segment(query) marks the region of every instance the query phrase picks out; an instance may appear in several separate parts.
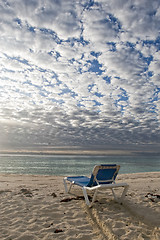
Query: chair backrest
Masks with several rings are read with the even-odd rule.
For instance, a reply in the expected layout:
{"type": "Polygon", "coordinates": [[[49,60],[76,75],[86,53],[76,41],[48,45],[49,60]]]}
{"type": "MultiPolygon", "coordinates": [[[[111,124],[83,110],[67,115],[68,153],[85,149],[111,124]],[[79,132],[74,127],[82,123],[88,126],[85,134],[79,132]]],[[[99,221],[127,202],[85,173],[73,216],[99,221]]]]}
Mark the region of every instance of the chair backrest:
{"type": "Polygon", "coordinates": [[[120,168],[120,166],[115,164],[109,164],[105,165],[96,165],[93,170],[90,180],[87,186],[89,187],[98,185],[107,184],[113,183],[115,180],[117,175],[120,168]]]}

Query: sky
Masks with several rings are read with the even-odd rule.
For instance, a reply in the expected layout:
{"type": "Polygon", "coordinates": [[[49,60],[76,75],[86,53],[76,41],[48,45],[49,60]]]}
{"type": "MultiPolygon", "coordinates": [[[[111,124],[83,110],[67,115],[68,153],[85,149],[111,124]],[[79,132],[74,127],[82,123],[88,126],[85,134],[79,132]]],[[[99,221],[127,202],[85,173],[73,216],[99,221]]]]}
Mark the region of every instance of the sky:
{"type": "Polygon", "coordinates": [[[0,0],[0,149],[39,147],[73,146],[110,149],[142,148],[156,150],[160,145],[160,0],[38,0],[0,0]]]}

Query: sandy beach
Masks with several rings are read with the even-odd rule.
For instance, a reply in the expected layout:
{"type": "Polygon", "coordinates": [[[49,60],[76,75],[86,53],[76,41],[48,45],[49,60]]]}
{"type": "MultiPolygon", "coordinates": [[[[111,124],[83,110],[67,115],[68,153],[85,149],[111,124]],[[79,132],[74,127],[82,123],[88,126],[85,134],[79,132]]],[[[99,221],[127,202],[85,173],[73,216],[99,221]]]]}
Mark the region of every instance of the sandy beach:
{"type": "Polygon", "coordinates": [[[82,193],[80,188],[72,187],[72,194],[66,194],[64,190],[63,181],[63,177],[53,176],[22,175],[0,174],[0,240],[36,240],[40,239],[47,240],[55,239],[68,240],[104,240],[102,239],[117,240],[160,240],[160,183],[160,172],[152,173],[122,174],[118,176],[117,182],[127,182],[129,185],[129,189],[122,205],[114,201],[110,190],[98,194],[97,200],[94,204],[92,208],[88,208],[82,198],[82,193]]]}

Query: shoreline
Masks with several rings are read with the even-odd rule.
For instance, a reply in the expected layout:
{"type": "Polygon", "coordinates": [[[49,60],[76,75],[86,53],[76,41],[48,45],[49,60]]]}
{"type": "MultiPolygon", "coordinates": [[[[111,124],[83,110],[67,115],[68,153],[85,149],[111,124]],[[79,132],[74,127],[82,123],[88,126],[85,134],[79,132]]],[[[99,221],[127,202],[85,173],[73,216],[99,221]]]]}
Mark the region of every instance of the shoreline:
{"type": "MultiPolygon", "coordinates": [[[[64,174],[59,175],[43,174],[33,174],[27,173],[29,174],[25,173],[12,173],[4,172],[0,172],[0,178],[4,176],[8,177],[12,176],[12,175],[16,177],[17,175],[17,177],[22,176],[29,176],[38,177],[36,178],[41,177],[54,177],[61,178],[66,177],[66,175],[64,174]]],[[[142,175],[148,174],[151,175],[153,174],[153,178],[154,178],[154,174],[160,174],[160,171],[149,171],[145,172],[141,172],[125,173],[118,173],[118,174],[116,179],[120,179],[120,177],[123,177],[123,179],[126,175],[127,178],[131,178],[132,180],[132,174],[134,179],[135,176],[133,175],[140,175],[142,178],[142,175]]],[[[68,176],[70,175],[67,175],[67,177],[68,176]]]]}
{"type": "MultiPolygon", "coordinates": [[[[4,176],[9,177],[13,176],[18,177],[24,176],[37,177],[37,178],[42,177],[53,177],[62,178],[68,176],[78,176],[80,175],[72,174],[65,174],[67,175],[63,174],[59,175],[49,174],[39,174],[23,173],[14,173],[4,172],[0,172],[0,178],[4,176]]],[[[149,174],[160,174],[160,171],[150,171],[146,172],[141,172],[125,173],[119,173],[116,179],[119,179],[121,175],[122,177],[123,175],[128,177],[128,175],[131,180],[133,174],[133,178],[137,175],[138,178],[138,175],[149,174]]],[[[91,176],[89,175],[88,175],[89,177],[91,176]]],[[[153,177],[154,179],[154,176],[153,177]]]]}
{"type": "Polygon", "coordinates": [[[35,150],[31,150],[33,151],[27,150],[14,150],[16,151],[10,150],[0,150],[0,155],[27,155],[37,155],[43,156],[47,155],[49,156],[53,155],[54,156],[58,155],[62,156],[66,155],[84,156],[153,156],[160,156],[160,152],[158,151],[144,151],[126,150],[88,150],[65,150],[60,149],[62,150],[41,150],[43,151],[35,150]]]}
{"type": "Polygon", "coordinates": [[[84,200],[80,198],[75,198],[82,195],[81,188],[73,187],[72,194],[66,194],[64,190],[63,181],[63,176],[45,175],[12,174],[8,173],[0,173],[0,202],[1,222],[0,220],[1,237],[3,240],[12,239],[19,240],[30,239],[39,240],[37,239],[49,240],[53,239],[80,240],[96,240],[111,239],[109,240],[146,239],[156,240],[160,239],[160,221],[159,217],[160,213],[160,200],[155,197],[160,195],[160,185],[159,187],[160,172],[148,172],[144,173],[119,174],[117,178],[117,182],[125,182],[129,184],[129,189],[122,205],[115,202],[110,191],[98,194],[97,200],[91,209],[86,206],[84,200]]]}

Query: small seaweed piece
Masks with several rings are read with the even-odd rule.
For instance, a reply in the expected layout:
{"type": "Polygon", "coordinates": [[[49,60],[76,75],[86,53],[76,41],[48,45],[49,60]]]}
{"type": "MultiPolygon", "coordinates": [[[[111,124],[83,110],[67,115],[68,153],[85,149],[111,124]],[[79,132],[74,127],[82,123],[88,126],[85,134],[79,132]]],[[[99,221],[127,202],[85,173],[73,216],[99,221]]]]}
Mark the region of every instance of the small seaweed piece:
{"type": "Polygon", "coordinates": [[[56,196],[57,198],[56,192],[55,194],[54,192],[50,195],[55,198],[56,196]]]}
{"type": "MultiPolygon", "coordinates": [[[[65,198],[60,201],[61,202],[68,202],[74,200],[84,200],[84,197],[82,196],[78,196],[76,197],[65,198]]],[[[89,196],[89,198],[88,196],[89,200],[93,199],[89,196]]]]}
{"type": "Polygon", "coordinates": [[[55,229],[54,233],[59,233],[64,231],[61,229],[55,229]]]}

